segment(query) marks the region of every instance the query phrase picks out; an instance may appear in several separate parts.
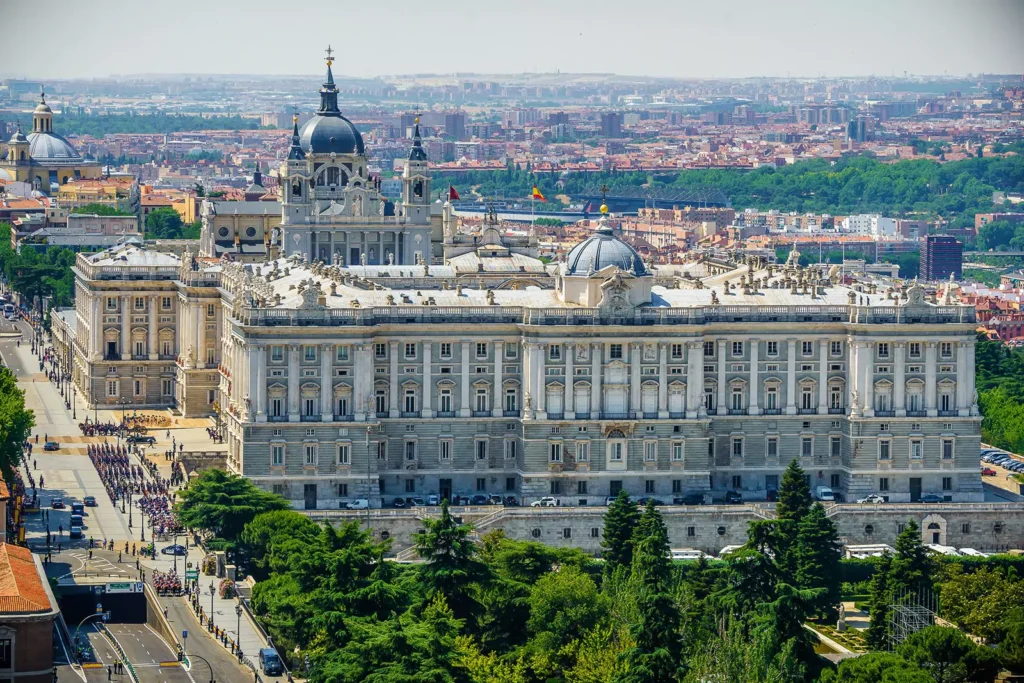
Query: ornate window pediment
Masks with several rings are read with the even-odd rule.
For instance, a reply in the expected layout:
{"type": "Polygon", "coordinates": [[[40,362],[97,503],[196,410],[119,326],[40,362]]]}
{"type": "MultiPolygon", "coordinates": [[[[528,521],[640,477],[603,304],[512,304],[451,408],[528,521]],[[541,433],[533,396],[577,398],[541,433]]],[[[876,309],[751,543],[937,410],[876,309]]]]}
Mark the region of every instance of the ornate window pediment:
{"type": "Polygon", "coordinates": [[[767,386],[779,386],[782,384],[782,380],[780,378],[773,376],[764,378],[763,383],[767,386]]]}
{"type": "Polygon", "coordinates": [[[456,383],[450,379],[446,378],[438,381],[437,384],[438,387],[451,388],[455,387],[456,383]]]}
{"type": "Polygon", "coordinates": [[[408,379],[400,384],[401,386],[407,388],[417,388],[421,385],[419,382],[413,379],[408,379]]]}
{"type": "Polygon", "coordinates": [[[502,385],[505,387],[516,387],[520,385],[520,381],[516,379],[510,379],[512,378],[503,380],[502,385]]]}
{"type": "Polygon", "coordinates": [[[739,378],[734,378],[729,381],[729,385],[734,388],[740,388],[745,387],[747,383],[745,379],[739,378]]]}
{"type": "Polygon", "coordinates": [[[578,390],[583,389],[590,389],[592,385],[589,381],[581,380],[574,383],[574,387],[578,390]]]}
{"type": "Polygon", "coordinates": [[[352,394],[353,388],[350,384],[344,383],[339,383],[334,386],[334,395],[339,396],[347,395],[352,394]]]}
{"type": "Polygon", "coordinates": [[[910,389],[923,391],[925,385],[924,381],[919,378],[913,378],[907,381],[907,388],[910,389]]]}
{"type": "Polygon", "coordinates": [[[937,383],[937,386],[941,389],[951,391],[955,388],[956,382],[953,380],[948,378],[944,378],[937,383]]]}
{"type": "Polygon", "coordinates": [[[668,384],[669,391],[685,391],[686,383],[678,380],[676,380],[668,384]]]}
{"type": "Polygon", "coordinates": [[[648,390],[652,389],[656,390],[659,386],[659,382],[655,380],[647,380],[642,382],[642,387],[644,390],[648,390]]]}
{"type": "Polygon", "coordinates": [[[798,384],[802,387],[813,387],[817,384],[815,379],[807,377],[809,378],[804,378],[798,381],[798,384]]]}
{"type": "Polygon", "coordinates": [[[487,387],[491,386],[491,382],[485,379],[478,379],[472,383],[472,386],[480,388],[487,387]]]}
{"type": "Polygon", "coordinates": [[[564,384],[559,381],[555,381],[550,383],[546,384],[546,388],[548,392],[555,390],[559,390],[564,389],[564,384]]]}
{"type": "Polygon", "coordinates": [[[882,379],[875,382],[874,386],[876,390],[887,391],[892,389],[893,384],[890,380],[886,379],[882,379]]]}

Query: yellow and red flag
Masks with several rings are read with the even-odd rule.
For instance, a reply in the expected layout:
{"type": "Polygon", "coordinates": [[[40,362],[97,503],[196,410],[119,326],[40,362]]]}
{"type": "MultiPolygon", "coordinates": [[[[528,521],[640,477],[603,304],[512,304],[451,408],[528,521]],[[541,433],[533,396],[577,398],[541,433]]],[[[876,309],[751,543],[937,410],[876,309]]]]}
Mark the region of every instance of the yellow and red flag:
{"type": "Polygon", "coordinates": [[[546,203],[546,199],[540,191],[537,186],[532,186],[532,198],[546,203]]]}

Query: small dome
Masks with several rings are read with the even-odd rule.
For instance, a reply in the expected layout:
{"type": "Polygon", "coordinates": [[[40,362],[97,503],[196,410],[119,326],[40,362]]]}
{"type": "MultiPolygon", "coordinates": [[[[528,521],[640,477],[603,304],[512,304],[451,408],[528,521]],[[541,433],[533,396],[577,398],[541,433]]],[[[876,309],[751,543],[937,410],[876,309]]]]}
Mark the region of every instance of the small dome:
{"type": "Polygon", "coordinates": [[[364,154],[364,144],[361,135],[354,125],[346,118],[340,114],[326,115],[318,114],[304,124],[299,131],[299,140],[301,148],[305,154],[364,154]]]}
{"type": "Polygon", "coordinates": [[[9,144],[22,143],[27,142],[27,138],[19,126],[14,134],[10,139],[9,144]]]}
{"type": "Polygon", "coordinates": [[[45,113],[52,114],[52,110],[45,102],[41,102],[40,104],[35,107],[34,112],[37,113],[45,113]]]}
{"type": "Polygon", "coordinates": [[[71,160],[79,160],[81,157],[73,145],[61,136],[55,133],[30,133],[27,138],[30,144],[29,153],[32,158],[37,161],[52,160],[66,161],[71,160]]]}
{"type": "Polygon", "coordinates": [[[574,247],[569,253],[566,259],[566,275],[583,275],[601,270],[609,266],[615,266],[636,276],[642,276],[648,274],[645,264],[639,254],[629,245],[614,236],[610,230],[602,223],[598,231],[593,235],[574,247]]]}

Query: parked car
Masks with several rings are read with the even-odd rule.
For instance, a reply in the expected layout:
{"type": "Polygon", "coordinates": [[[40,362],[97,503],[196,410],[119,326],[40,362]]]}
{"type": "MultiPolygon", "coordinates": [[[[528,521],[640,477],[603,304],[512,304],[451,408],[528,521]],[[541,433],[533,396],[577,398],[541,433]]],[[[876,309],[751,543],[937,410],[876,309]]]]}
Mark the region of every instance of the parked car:
{"type": "Polygon", "coordinates": [[[406,504],[405,499],[401,497],[396,497],[393,502],[393,507],[398,508],[405,508],[406,504]]]}
{"type": "Polygon", "coordinates": [[[663,506],[664,502],[659,499],[651,497],[643,497],[637,500],[638,506],[644,507],[649,503],[647,502],[651,502],[656,506],[663,506]]]}
{"type": "Polygon", "coordinates": [[[701,505],[705,504],[705,494],[698,492],[686,493],[684,496],[673,498],[673,504],[691,506],[701,505]]]}
{"type": "Polygon", "coordinates": [[[406,501],[407,507],[424,506],[425,502],[423,498],[419,497],[406,497],[406,501]]]}
{"type": "Polygon", "coordinates": [[[472,496],[471,505],[477,506],[482,505],[486,505],[488,502],[488,496],[484,494],[476,494],[472,496]]]}
{"type": "Polygon", "coordinates": [[[155,444],[156,440],[154,436],[148,435],[130,435],[126,440],[127,443],[132,444],[146,444],[151,445],[155,444]]]}
{"type": "Polygon", "coordinates": [[[856,500],[858,504],[878,504],[885,503],[885,499],[881,495],[875,494],[870,494],[867,496],[856,500]]]}
{"type": "Polygon", "coordinates": [[[504,503],[505,506],[514,507],[520,506],[516,497],[512,495],[507,495],[509,496],[505,496],[504,503]]]}
{"type": "Polygon", "coordinates": [[[44,451],[57,451],[60,447],[58,442],[54,441],[47,441],[44,445],[44,451]]]}
{"type": "Polygon", "coordinates": [[[942,496],[935,494],[923,494],[918,502],[932,504],[944,502],[942,496]]]}
{"type": "Polygon", "coordinates": [[[832,489],[827,486],[817,486],[815,492],[815,499],[820,501],[829,502],[835,502],[835,496],[832,489]]]}
{"type": "Polygon", "coordinates": [[[269,648],[261,648],[259,652],[259,663],[265,675],[274,676],[279,676],[283,674],[283,664],[275,649],[269,648]]]}
{"type": "Polygon", "coordinates": [[[71,525],[69,533],[69,538],[74,539],[79,539],[83,538],[83,532],[81,526],[77,526],[71,525]]]}
{"type": "Polygon", "coordinates": [[[471,502],[471,498],[468,496],[461,495],[457,495],[452,498],[452,505],[459,506],[468,506],[471,502]]]}
{"type": "Polygon", "coordinates": [[[436,506],[440,504],[440,497],[436,494],[431,494],[427,496],[427,505],[432,506],[436,506]]]}
{"type": "Polygon", "coordinates": [[[778,502],[778,491],[775,489],[768,489],[766,493],[766,502],[778,502]]]}
{"type": "Polygon", "coordinates": [[[725,502],[728,504],[738,504],[743,502],[742,494],[735,490],[731,490],[726,492],[725,497],[725,502]]]}
{"type": "Polygon", "coordinates": [[[547,496],[535,501],[531,503],[531,507],[554,507],[559,506],[559,501],[555,497],[547,496]]]}
{"type": "Polygon", "coordinates": [[[83,503],[75,502],[71,504],[71,511],[72,515],[85,516],[85,507],[83,503]]]}
{"type": "Polygon", "coordinates": [[[493,494],[488,497],[488,504],[493,505],[503,505],[503,499],[501,495],[493,494]]]}
{"type": "Polygon", "coordinates": [[[161,554],[168,555],[184,556],[187,555],[187,550],[183,545],[177,544],[167,546],[161,549],[161,554]]]}
{"type": "Polygon", "coordinates": [[[71,526],[75,526],[82,527],[84,526],[84,519],[82,515],[73,513],[70,518],[70,522],[71,526]]]}
{"type": "Polygon", "coordinates": [[[981,472],[982,476],[996,476],[997,473],[994,469],[986,467],[982,467],[981,472]]]}
{"type": "Polygon", "coordinates": [[[52,498],[50,504],[51,509],[65,509],[65,504],[62,498],[52,498]]]}
{"type": "Polygon", "coordinates": [[[355,499],[347,504],[347,509],[354,510],[365,510],[369,508],[369,501],[366,499],[355,499]]]}
{"type": "Polygon", "coordinates": [[[96,497],[90,495],[83,498],[83,502],[84,506],[89,507],[97,507],[96,497]]]}

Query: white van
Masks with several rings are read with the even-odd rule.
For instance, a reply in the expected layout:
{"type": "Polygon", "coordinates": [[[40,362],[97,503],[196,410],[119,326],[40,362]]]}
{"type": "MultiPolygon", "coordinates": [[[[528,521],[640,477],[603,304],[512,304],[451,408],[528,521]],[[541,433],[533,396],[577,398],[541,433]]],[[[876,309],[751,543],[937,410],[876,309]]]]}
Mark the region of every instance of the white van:
{"type": "Polygon", "coordinates": [[[835,497],[831,488],[827,486],[818,486],[816,489],[816,499],[820,501],[829,502],[835,502],[835,497]]]}
{"type": "Polygon", "coordinates": [[[369,508],[369,501],[366,499],[355,499],[347,504],[347,509],[352,510],[365,510],[369,508]]]}

